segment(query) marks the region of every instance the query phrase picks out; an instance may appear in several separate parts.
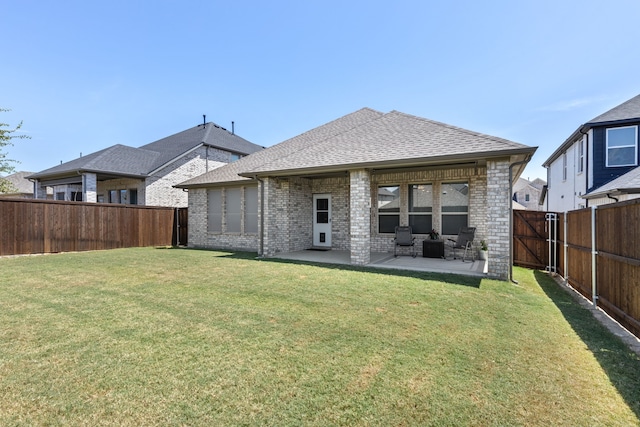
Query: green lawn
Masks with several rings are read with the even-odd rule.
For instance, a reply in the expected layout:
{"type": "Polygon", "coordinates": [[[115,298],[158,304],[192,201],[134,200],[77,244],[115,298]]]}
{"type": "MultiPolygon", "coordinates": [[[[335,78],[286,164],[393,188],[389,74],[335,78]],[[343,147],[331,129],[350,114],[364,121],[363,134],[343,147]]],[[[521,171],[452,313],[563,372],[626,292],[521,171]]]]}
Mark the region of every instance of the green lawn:
{"type": "Polygon", "coordinates": [[[640,358],[621,344],[543,273],[514,268],[519,285],[483,279],[255,260],[252,255],[193,250],[145,248],[0,259],[0,425],[220,425],[541,426],[569,426],[640,425],[640,358]]]}

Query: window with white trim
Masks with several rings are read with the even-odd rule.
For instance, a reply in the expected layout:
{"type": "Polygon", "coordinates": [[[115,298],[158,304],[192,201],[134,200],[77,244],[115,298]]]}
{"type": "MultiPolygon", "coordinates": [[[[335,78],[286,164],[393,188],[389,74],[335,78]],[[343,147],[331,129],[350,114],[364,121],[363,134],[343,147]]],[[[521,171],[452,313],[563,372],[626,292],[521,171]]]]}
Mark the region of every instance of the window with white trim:
{"type": "Polygon", "coordinates": [[[457,235],[460,229],[468,226],[469,194],[469,186],[467,182],[458,182],[454,183],[443,183],[441,186],[441,209],[442,235],[457,235]]]}
{"type": "Polygon", "coordinates": [[[584,170],[584,142],[585,141],[581,140],[578,143],[578,173],[582,173],[584,170]]]}
{"type": "Polygon", "coordinates": [[[629,126],[625,127],[611,128],[606,129],[606,166],[610,167],[633,166],[637,165],[638,149],[638,141],[637,126],[629,126]]]}
{"type": "Polygon", "coordinates": [[[378,233],[395,233],[395,227],[400,225],[400,186],[379,186],[377,198],[378,204],[378,233]]]}
{"type": "Polygon", "coordinates": [[[409,204],[408,208],[409,224],[412,228],[412,232],[415,234],[428,234],[432,229],[433,194],[433,188],[432,184],[413,184],[409,186],[409,204]]]}
{"type": "Polygon", "coordinates": [[[567,179],[567,156],[566,152],[564,153],[563,154],[563,181],[566,181],[567,179]]]}

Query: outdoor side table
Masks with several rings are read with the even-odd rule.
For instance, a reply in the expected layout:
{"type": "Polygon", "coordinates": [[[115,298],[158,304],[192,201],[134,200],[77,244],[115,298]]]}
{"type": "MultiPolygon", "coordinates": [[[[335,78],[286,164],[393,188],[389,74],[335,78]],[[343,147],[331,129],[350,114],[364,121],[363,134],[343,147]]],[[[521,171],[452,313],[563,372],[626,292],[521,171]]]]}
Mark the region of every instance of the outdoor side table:
{"type": "Polygon", "coordinates": [[[423,257],[432,258],[444,258],[444,240],[440,239],[435,240],[427,239],[423,241],[423,257]]]}

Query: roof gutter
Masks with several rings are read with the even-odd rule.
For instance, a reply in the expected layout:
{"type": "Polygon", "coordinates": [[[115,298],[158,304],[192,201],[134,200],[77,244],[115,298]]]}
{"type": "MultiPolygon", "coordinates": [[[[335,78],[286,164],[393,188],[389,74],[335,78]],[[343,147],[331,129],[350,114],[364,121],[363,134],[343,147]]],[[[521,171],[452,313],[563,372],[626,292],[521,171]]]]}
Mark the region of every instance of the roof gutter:
{"type": "Polygon", "coordinates": [[[258,175],[263,176],[289,176],[314,173],[324,173],[339,172],[352,169],[373,169],[377,171],[382,171],[386,169],[439,166],[455,165],[464,163],[516,155],[525,155],[530,158],[538,147],[524,147],[526,148],[464,154],[456,154],[444,156],[403,159],[372,162],[350,163],[335,165],[325,165],[305,168],[274,170],[256,170],[239,173],[238,175],[249,178],[253,178],[258,175]]]}

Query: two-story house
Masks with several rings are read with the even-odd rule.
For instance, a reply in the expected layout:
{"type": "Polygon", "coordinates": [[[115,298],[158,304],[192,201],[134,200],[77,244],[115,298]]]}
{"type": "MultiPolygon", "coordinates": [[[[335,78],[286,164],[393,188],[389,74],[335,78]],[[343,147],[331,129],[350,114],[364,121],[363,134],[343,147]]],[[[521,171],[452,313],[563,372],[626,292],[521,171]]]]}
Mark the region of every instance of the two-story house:
{"type": "Polygon", "coordinates": [[[544,180],[537,178],[532,181],[520,177],[513,186],[513,201],[522,206],[522,209],[538,211],[544,210],[544,206],[540,202],[540,197],[543,189],[546,184],[544,180]]]}
{"type": "Polygon", "coordinates": [[[578,127],[571,135],[543,164],[547,171],[547,179],[546,210],[561,212],[597,205],[615,202],[637,197],[639,191],[634,177],[640,164],[640,154],[638,148],[638,127],[640,123],[640,94],[578,127]],[[610,184],[616,184],[609,188],[610,184]]]}
{"type": "Polygon", "coordinates": [[[137,148],[118,144],[28,176],[34,183],[35,198],[46,198],[48,190],[57,200],[181,207],[187,207],[187,194],[181,189],[173,188],[175,184],[200,175],[265,148],[248,141],[214,123],[206,122],[197,126],[137,148]]]}

